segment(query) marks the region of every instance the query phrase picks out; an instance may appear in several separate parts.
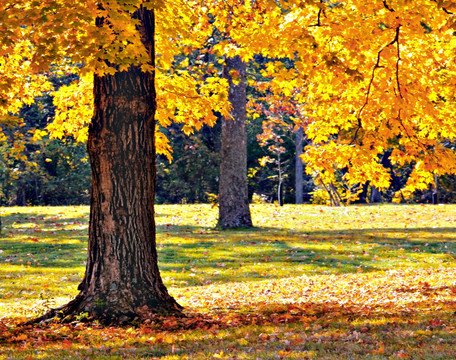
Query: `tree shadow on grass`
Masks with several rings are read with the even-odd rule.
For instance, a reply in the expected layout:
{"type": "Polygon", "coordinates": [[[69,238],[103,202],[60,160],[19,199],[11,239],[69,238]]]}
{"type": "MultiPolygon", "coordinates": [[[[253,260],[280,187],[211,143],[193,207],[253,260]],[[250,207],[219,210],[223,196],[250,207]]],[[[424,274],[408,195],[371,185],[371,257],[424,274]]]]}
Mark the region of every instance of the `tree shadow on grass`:
{"type": "MultiPolygon", "coordinates": [[[[400,250],[402,256],[409,254],[439,254],[443,255],[456,252],[456,228],[377,229],[293,232],[274,229],[256,228],[249,230],[215,232],[208,228],[185,226],[158,226],[157,242],[161,268],[168,271],[181,271],[195,266],[203,272],[216,268],[221,271],[226,267],[237,268],[257,264],[273,268],[284,264],[288,266],[297,265],[308,265],[314,267],[315,274],[326,270],[335,273],[355,272],[362,265],[365,272],[379,270],[371,260],[377,252],[388,252],[393,253],[400,250]]],[[[45,242],[40,241],[41,236],[48,237],[46,231],[36,235],[36,240],[13,241],[9,237],[1,246],[0,263],[22,258],[28,261],[32,258],[34,263],[39,263],[44,267],[79,267],[85,259],[86,237],[70,233],[66,238],[57,235],[56,242],[51,239],[45,242]],[[72,241],[66,244],[65,239],[72,241]]],[[[259,277],[255,272],[254,277],[259,277]]]]}
{"type": "Polygon", "coordinates": [[[71,268],[80,267],[82,263],[86,258],[85,251],[86,243],[65,243],[61,242],[56,244],[25,241],[8,241],[0,246],[2,252],[0,255],[0,263],[7,265],[15,265],[32,267],[35,266],[41,268],[71,268]]]}
{"type": "MultiPolygon", "coordinates": [[[[157,225],[157,247],[159,255],[159,264],[167,286],[193,286],[216,282],[221,283],[235,281],[270,279],[294,275],[342,274],[360,271],[367,272],[393,268],[407,257],[418,263],[423,257],[436,255],[443,261],[451,262],[456,249],[456,228],[390,228],[315,230],[294,231],[289,229],[258,227],[219,231],[210,227],[185,225],[157,225]]],[[[85,230],[63,231],[64,227],[85,222],[78,217],[66,217],[64,213],[57,216],[44,216],[41,221],[38,215],[12,214],[4,217],[5,231],[0,237],[0,264],[29,265],[39,271],[43,268],[80,268],[86,258],[87,236],[80,233],[85,230]],[[12,227],[13,222],[25,227],[18,230],[12,227]],[[37,229],[31,228],[35,224],[37,229]],[[23,259],[22,264],[17,261],[23,259]]]]}
{"type": "Polygon", "coordinates": [[[159,227],[158,242],[160,265],[163,270],[178,273],[177,277],[190,285],[200,285],[206,281],[215,282],[241,281],[245,280],[278,278],[294,274],[298,275],[339,274],[393,269],[396,265],[406,264],[413,267],[421,262],[426,264],[426,257],[436,256],[442,262],[453,263],[453,255],[456,251],[456,228],[412,228],[406,229],[378,228],[357,230],[293,231],[274,228],[259,228],[222,231],[218,232],[208,228],[186,226],[182,228],[175,226],[159,227]],[[181,275],[191,269],[195,272],[191,278],[181,275]]]}

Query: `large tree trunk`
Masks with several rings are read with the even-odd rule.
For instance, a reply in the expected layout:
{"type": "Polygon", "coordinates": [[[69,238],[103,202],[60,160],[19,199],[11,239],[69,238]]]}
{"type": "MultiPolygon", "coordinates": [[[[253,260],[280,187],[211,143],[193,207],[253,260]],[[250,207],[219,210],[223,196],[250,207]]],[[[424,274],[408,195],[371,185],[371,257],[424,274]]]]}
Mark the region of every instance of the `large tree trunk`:
{"type": "Polygon", "coordinates": [[[303,164],[302,160],[300,156],[303,152],[303,128],[299,127],[295,133],[296,138],[295,143],[295,190],[296,204],[303,204],[303,164]]]}
{"type": "MultiPolygon", "coordinates": [[[[101,77],[95,75],[94,86],[94,116],[89,128],[88,150],[92,169],[92,184],[87,266],[84,278],[79,287],[80,292],[74,300],[58,310],[63,317],[84,312],[91,316],[109,322],[127,322],[137,317],[144,318],[153,313],[178,313],[181,308],[169,294],[162,281],[157,264],[154,215],[155,171],[154,116],[156,108],[154,82],[154,73],[144,73],[137,67],[132,67],[128,70],[101,77]]],[[[142,21],[140,30],[151,57],[151,64],[154,64],[154,16],[152,11],[141,8],[135,15],[142,21]]]]}
{"type": "Polygon", "coordinates": [[[229,100],[232,105],[232,110],[231,114],[234,119],[222,119],[221,155],[220,164],[219,194],[218,198],[219,202],[219,224],[221,228],[251,227],[252,223],[248,200],[247,173],[247,138],[245,126],[246,110],[246,65],[238,55],[237,57],[227,59],[223,70],[223,75],[229,82],[229,100]]]}

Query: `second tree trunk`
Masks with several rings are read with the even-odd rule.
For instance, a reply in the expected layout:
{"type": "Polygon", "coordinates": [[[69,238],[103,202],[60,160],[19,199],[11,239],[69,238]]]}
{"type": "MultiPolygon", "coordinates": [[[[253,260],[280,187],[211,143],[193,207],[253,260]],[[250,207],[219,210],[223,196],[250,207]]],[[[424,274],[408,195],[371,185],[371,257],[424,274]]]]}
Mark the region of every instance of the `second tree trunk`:
{"type": "Polygon", "coordinates": [[[232,106],[231,114],[234,119],[222,119],[221,155],[219,189],[219,224],[221,228],[251,227],[252,223],[249,206],[247,182],[247,138],[245,125],[246,113],[246,65],[239,56],[227,59],[223,71],[223,75],[229,82],[229,100],[232,106]]]}

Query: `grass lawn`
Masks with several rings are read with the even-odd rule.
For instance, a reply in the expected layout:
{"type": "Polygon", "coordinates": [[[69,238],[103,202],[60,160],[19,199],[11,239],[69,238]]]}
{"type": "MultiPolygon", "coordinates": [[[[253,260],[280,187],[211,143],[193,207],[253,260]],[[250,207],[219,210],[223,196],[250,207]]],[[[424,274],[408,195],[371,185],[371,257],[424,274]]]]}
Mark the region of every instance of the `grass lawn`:
{"type": "Polygon", "coordinates": [[[185,308],[188,319],[162,319],[157,323],[128,328],[105,327],[79,322],[65,325],[55,324],[33,328],[17,327],[21,321],[41,314],[51,307],[64,304],[77,294],[76,288],[84,273],[87,242],[88,207],[46,207],[0,208],[3,230],[0,236],[0,359],[331,359],[455,359],[456,353],[456,205],[400,205],[332,207],[303,205],[297,206],[251,205],[255,229],[216,231],[217,209],[207,205],[160,205],[156,208],[157,242],[162,276],[170,292],[185,308]]]}

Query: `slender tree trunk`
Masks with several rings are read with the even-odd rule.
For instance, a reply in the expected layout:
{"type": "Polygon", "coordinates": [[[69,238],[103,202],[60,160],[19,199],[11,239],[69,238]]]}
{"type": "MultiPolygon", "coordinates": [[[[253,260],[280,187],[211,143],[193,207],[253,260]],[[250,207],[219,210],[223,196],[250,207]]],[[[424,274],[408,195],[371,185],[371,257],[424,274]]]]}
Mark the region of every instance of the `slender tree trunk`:
{"type": "Polygon", "coordinates": [[[300,156],[303,152],[303,130],[301,126],[296,130],[295,135],[296,135],[295,146],[296,151],[295,154],[295,188],[296,204],[303,204],[303,164],[302,160],[300,156]]]}
{"type": "Polygon", "coordinates": [[[281,156],[279,151],[277,154],[277,162],[278,178],[278,182],[277,197],[279,205],[279,206],[283,206],[282,186],[283,182],[283,177],[282,173],[283,173],[282,167],[281,156]]]}
{"type": "Polygon", "coordinates": [[[252,223],[248,200],[247,173],[247,139],[245,126],[246,110],[246,64],[242,61],[240,57],[227,58],[223,71],[223,75],[229,82],[229,100],[232,105],[232,113],[233,119],[222,119],[221,153],[220,168],[219,191],[219,224],[221,228],[251,227],[252,223]]]}
{"type": "Polygon", "coordinates": [[[277,195],[279,206],[283,206],[284,205],[283,202],[282,185],[282,180],[279,180],[277,195]]]}
{"type": "MultiPolygon", "coordinates": [[[[181,308],[169,294],[162,281],[157,264],[154,215],[155,173],[154,115],[156,108],[154,82],[154,73],[144,73],[137,67],[132,67],[128,70],[101,77],[94,76],[94,115],[89,128],[88,150],[92,169],[92,185],[88,248],[88,257],[84,279],[78,288],[80,292],[74,300],[57,311],[54,315],[66,316],[85,312],[94,317],[109,322],[127,322],[137,317],[145,318],[152,313],[178,313],[181,308]]],[[[141,21],[140,29],[144,43],[150,52],[152,65],[154,61],[154,13],[141,7],[135,14],[141,21]]]]}
{"type": "Polygon", "coordinates": [[[434,176],[434,188],[432,194],[432,204],[437,205],[439,203],[438,198],[438,176],[436,173],[434,176]]]}

